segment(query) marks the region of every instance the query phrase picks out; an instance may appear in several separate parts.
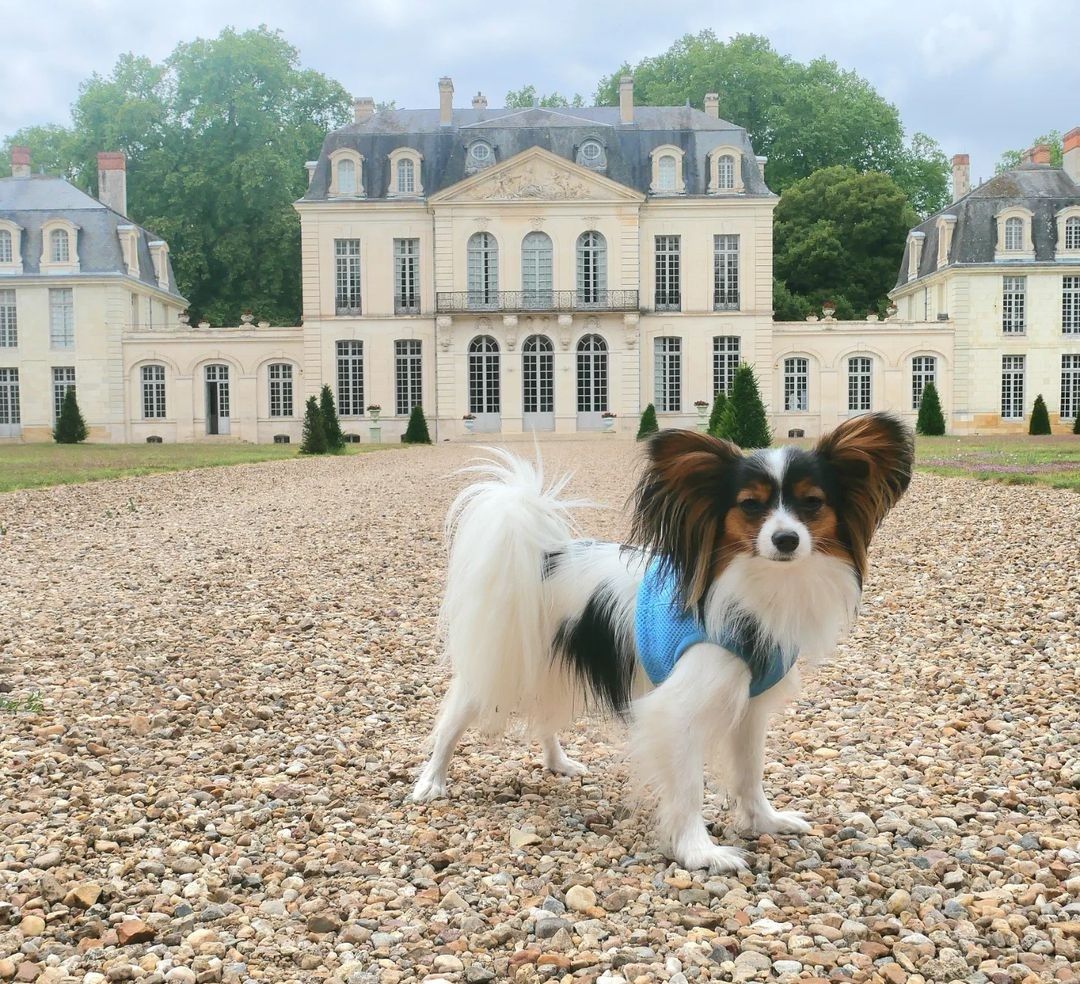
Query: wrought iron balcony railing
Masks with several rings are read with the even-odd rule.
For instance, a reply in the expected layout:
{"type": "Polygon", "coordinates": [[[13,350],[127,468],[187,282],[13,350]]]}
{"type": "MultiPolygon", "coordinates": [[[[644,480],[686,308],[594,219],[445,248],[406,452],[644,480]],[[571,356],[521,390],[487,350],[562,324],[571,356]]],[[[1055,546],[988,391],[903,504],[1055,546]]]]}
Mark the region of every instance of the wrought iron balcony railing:
{"type": "Polygon", "coordinates": [[[437,312],[442,313],[466,312],[577,311],[639,311],[639,292],[635,290],[571,291],[529,290],[525,291],[468,291],[438,292],[436,298],[437,312]]]}

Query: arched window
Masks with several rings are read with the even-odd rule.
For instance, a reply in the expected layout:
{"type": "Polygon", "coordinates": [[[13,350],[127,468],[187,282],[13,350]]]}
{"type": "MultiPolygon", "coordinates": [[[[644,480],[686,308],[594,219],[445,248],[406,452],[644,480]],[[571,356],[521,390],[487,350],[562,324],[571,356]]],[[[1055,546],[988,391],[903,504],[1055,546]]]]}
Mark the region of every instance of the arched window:
{"type": "Polygon", "coordinates": [[[1009,217],[1005,222],[1004,248],[1007,250],[1022,250],[1024,247],[1024,224],[1023,219],[1016,217],[1009,217]]]}
{"type": "Polygon", "coordinates": [[[397,164],[397,191],[401,194],[413,194],[415,191],[415,164],[413,160],[409,158],[401,158],[397,164]]]}
{"type": "Polygon", "coordinates": [[[50,234],[50,253],[51,261],[57,263],[69,262],[70,258],[70,239],[67,230],[61,229],[54,229],[50,234]]]}
{"type": "Polygon", "coordinates": [[[599,334],[587,334],[581,338],[577,346],[577,409],[579,413],[594,412],[604,412],[608,410],[608,346],[599,334]]]}
{"type": "Polygon", "coordinates": [[[522,348],[523,372],[523,409],[525,413],[554,413],[554,390],[553,345],[548,337],[541,335],[531,335],[525,341],[522,348]]]}
{"type": "Polygon", "coordinates": [[[579,236],[577,244],[577,306],[601,305],[604,300],[604,293],[606,289],[606,240],[599,232],[590,230],[579,236]]]}
{"type": "Polygon", "coordinates": [[[725,154],[718,159],[717,166],[717,185],[719,189],[732,190],[735,186],[735,163],[734,158],[730,155],[725,154]]]}
{"type": "Polygon", "coordinates": [[[342,158],[337,163],[337,192],[341,195],[355,195],[357,191],[356,162],[350,158],[342,158]]]}
{"type": "Polygon", "coordinates": [[[1064,248],[1070,250],[1080,250],[1080,217],[1073,216],[1067,219],[1065,223],[1064,248]]]}
{"type": "Polygon", "coordinates": [[[469,412],[473,414],[496,414],[500,412],[500,359],[498,343],[491,336],[483,335],[475,338],[470,342],[468,350],[468,360],[469,412]]]}
{"type": "Polygon", "coordinates": [[[477,232],[470,237],[467,248],[467,274],[468,306],[473,309],[498,306],[498,245],[493,235],[486,232],[477,232]]]}
{"type": "Polygon", "coordinates": [[[677,165],[676,158],[670,154],[665,154],[659,158],[657,166],[657,188],[661,191],[675,191],[677,184],[677,165]]]}
{"type": "Polygon", "coordinates": [[[524,308],[541,309],[551,308],[552,304],[552,241],[544,232],[531,232],[525,236],[522,245],[522,276],[523,304],[524,308]]]}
{"type": "Polygon", "coordinates": [[[5,229],[0,229],[0,263],[9,263],[13,262],[13,239],[10,231],[5,229]]]}

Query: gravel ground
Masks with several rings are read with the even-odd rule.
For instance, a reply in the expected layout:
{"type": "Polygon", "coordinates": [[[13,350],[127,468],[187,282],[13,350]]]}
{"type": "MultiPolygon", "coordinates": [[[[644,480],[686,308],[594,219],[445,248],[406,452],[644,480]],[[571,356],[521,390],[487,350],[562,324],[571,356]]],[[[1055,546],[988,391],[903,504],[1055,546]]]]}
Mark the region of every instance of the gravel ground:
{"type": "MultiPolygon", "coordinates": [[[[629,810],[619,728],[591,721],[566,736],[567,752],[591,766],[583,779],[548,776],[521,740],[468,737],[451,770],[452,799],[419,806],[403,802],[446,683],[433,631],[443,569],[440,523],[470,447],[447,446],[339,459],[267,463],[0,496],[0,686],[7,701],[40,691],[41,713],[0,711],[0,980],[57,982],[350,981],[729,981],[1018,982],[1080,980],[1079,498],[1068,492],[921,476],[876,541],[863,615],[853,636],[772,730],[766,784],[777,805],[805,811],[816,824],[808,836],[745,841],[727,829],[722,803],[708,797],[716,834],[753,852],[753,871],[724,879],[676,869],[657,854],[643,818],[629,810]]],[[[583,516],[589,533],[618,537],[627,524],[621,506],[634,474],[634,447],[617,440],[548,445],[548,471],[579,466],[571,490],[615,507],[583,516]]]]}

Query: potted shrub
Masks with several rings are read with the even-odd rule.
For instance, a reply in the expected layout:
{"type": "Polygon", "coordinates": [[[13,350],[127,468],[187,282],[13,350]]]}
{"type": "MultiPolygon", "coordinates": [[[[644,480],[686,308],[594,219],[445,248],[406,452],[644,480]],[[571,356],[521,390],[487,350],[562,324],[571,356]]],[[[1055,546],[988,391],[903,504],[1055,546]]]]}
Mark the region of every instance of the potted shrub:
{"type": "Polygon", "coordinates": [[[697,412],[699,426],[705,424],[709,408],[709,404],[706,400],[698,400],[694,401],[694,406],[697,412]]]}
{"type": "Polygon", "coordinates": [[[617,414],[610,411],[606,411],[601,414],[601,418],[604,432],[613,432],[617,421],[617,414]]]}
{"type": "Polygon", "coordinates": [[[825,319],[831,319],[835,315],[836,305],[832,300],[826,300],[822,305],[822,314],[825,319]]]}
{"type": "Polygon", "coordinates": [[[471,413],[465,413],[462,418],[464,427],[467,433],[471,433],[473,432],[476,416],[471,413]]]}
{"type": "Polygon", "coordinates": [[[381,405],[375,404],[369,404],[366,409],[373,423],[379,421],[381,412],[381,405]]]}

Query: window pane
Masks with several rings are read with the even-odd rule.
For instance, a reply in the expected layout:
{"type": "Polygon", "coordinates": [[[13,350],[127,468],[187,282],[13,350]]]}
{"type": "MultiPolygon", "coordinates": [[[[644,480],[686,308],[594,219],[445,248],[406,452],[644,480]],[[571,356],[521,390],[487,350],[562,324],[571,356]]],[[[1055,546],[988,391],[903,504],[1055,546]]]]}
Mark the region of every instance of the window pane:
{"type": "Polygon", "coordinates": [[[412,412],[413,408],[422,404],[422,344],[420,340],[413,339],[395,340],[395,366],[396,400],[395,412],[399,415],[406,415],[412,412]]]}
{"type": "Polygon", "coordinates": [[[271,417],[293,417],[293,368],[291,364],[271,364],[268,369],[269,379],[269,411],[271,417]]]}
{"type": "Polygon", "coordinates": [[[1025,332],[1026,277],[1020,276],[1005,276],[1003,280],[1002,321],[1002,329],[1004,333],[1021,334],[1025,332]]]}
{"type": "Polygon", "coordinates": [[[50,253],[52,262],[69,262],[70,258],[70,238],[67,230],[55,229],[50,233],[51,252],[50,253]]]}
{"type": "Polygon", "coordinates": [[[18,345],[16,297],[16,293],[14,289],[0,289],[0,347],[14,347],[18,345]]]}
{"type": "Polygon", "coordinates": [[[1021,355],[1004,355],[1002,359],[1002,405],[1001,416],[1006,419],[1022,419],[1024,415],[1024,365],[1025,357],[1021,355]]]}
{"type": "Polygon", "coordinates": [[[347,158],[343,158],[337,162],[337,189],[339,194],[346,195],[356,194],[357,185],[356,178],[356,166],[354,160],[347,158]]]}
{"type": "Polygon", "coordinates": [[[721,189],[733,189],[735,185],[735,165],[734,158],[730,155],[724,155],[719,158],[718,165],[718,187],[721,189]]]}
{"type": "Polygon", "coordinates": [[[714,235],[714,292],[713,305],[715,310],[737,310],[740,304],[739,291],[739,235],[714,235]]]}
{"type": "Polygon", "coordinates": [[[335,241],[336,275],[336,314],[361,314],[360,243],[358,239],[340,239],[335,241]]]}
{"type": "Polygon", "coordinates": [[[1070,250],[1075,249],[1080,250],[1080,217],[1069,217],[1065,223],[1065,248],[1070,250]]]}
{"type": "Polygon", "coordinates": [[[1005,250],[1019,250],[1023,249],[1023,220],[1017,217],[1007,218],[1005,225],[1005,250]]]}
{"type": "Polygon", "coordinates": [[[872,365],[870,357],[853,357],[848,359],[848,412],[864,412],[871,410],[871,397],[872,365]]]}
{"type": "Polygon", "coordinates": [[[470,308],[496,307],[498,300],[498,247],[495,239],[490,233],[480,232],[472,235],[468,241],[467,254],[467,277],[468,303],[470,308]]]}
{"type": "Polygon", "coordinates": [[[608,352],[605,340],[597,334],[588,334],[581,339],[577,347],[577,412],[604,412],[608,410],[608,352]]]}
{"type": "Polygon", "coordinates": [[[525,236],[522,245],[522,275],[523,305],[528,308],[546,308],[552,305],[552,243],[550,237],[541,232],[531,232],[525,236]]]}
{"type": "Polygon", "coordinates": [[[783,384],[784,388],[784,405],[785,411],[798,412],[805,412],[809,410],[808,399],[808,358],[793,357],[785,359],[784,364],[783,384]]]}
{"type": "Polygon", "coordinates": [[[1080,411],[1080,354],[1062,355],[1061,362],[1061,384],[1060,417],[1064,419],[1074,419],[1080,411]]]}
{"type": "Polygon", "coordinates": [[[926,384],[930,382],[936,383],[936,358],[929,356],[919,356],[912,359],[912,410],[918,410],[921,404],[922,394],[926,384]]]}
{"type": "Polygon", "coordinates": [[[681,337],[657,337],[654,343],[654,383],[656,410],[664,412],[681,412],[682,397],[681,380],[681,337]]]}
{"type": "Polygon", "coordinates": [[[9,263],[13,262],[13,239],[10,230],[0,230],[0,263],[9,263]]]}
{"type": "Polygon", "coordinates": [[[53,383],[53,397],[54,421],[59,418],[64,400],[68,389],[75,390],[75,367],[54,367],[52,371],[53,383]]]}
{"type": "Polygon", "coordinates": [[[50,346],[57,349],[74,348],[73,297],[73,288],[51,288],[49,292],[50,310],[50,346]]]}
{"type": "Polygon", "coordinates": [[[577,247],[577,306],[599,305],[603,303],[606,286],[606,239],[597,231],[588,231],[579,237],[577,247]]]}
{"type": "Polygon", "coordinates": [[[675,157],[667,153],[659,158],[657,171],[658,175],[657,188],[662,191],[672,191],[676,190],[677,163],[675,157]]]}
{"type": "Polygon", "coordinates": [[[523,408],[525,413],[552,413],[554,409],[554,385],[553,346],[551,340],[545,336],[533,335],[526,339],[523,348],[523,408]]]}
{"type": "Polygon", "coordinates": [[[15,368],[0,368],[0,425],[16,425],[21,423],[19,389],[19,370],[15,368]]]}
{"type": "Polygon", "coordinates": [[[394,239],[394,279],[395,313],[419,313],[420,306],[419,285],[419,238],[394,239]]]}
{"type": "Polygon", "coordinates": [[[660,310],[679,310],[681,305],[680,276],[680,237],[676,235],[655,236],[655,309],[660,310]]]}
{"type": "Polygon", "coordinates": [[[161,365],[146,365],[141,368],[143,418],[147,419],[158,419],[166,417],[165,373],[165,367],[161,365]]]}
{"type": "Polygon", "coordinates": [[[338,405],[340,416],[364,416],[363,365],[363,342],[358,340],[337,341],[337,359],[338,405]]]}
{"type": "Polygon", "coordinates": [[[500,359],[498,346],[494,339],[489,336],[479,336],[470,343],[468,355],[469,395],[469,412],[475,414],[500,413],[500,359]]]}
{"type": "Polygon", "coordinates": [[[415,190],[415,182],[414,163],[412,159],[405,158],[398,161],[397,168],[397,192],[404,194],[412,194],[415,190]]]}
{"type": "Polygon", "coordinates": [[[1062,301],[1062,330],[1064,334],[1080,334],[1080,276],[1064,276],[1063,280],[1062,301]]]}

